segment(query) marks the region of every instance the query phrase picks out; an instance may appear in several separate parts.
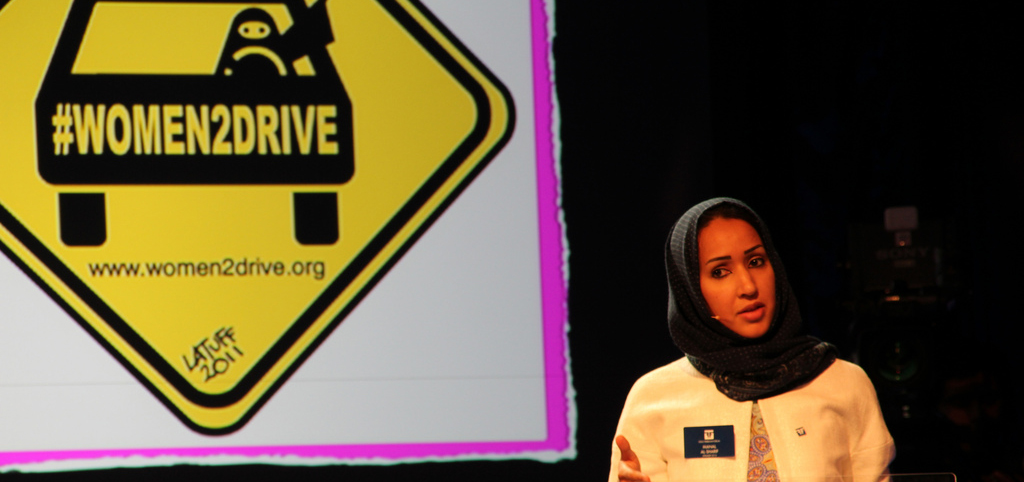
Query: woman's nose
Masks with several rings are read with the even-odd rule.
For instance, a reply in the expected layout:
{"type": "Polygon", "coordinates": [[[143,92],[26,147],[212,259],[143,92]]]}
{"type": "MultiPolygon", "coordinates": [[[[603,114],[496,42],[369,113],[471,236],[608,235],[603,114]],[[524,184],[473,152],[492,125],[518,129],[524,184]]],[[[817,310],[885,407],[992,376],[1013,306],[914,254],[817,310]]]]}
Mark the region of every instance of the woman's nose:
{"type": "Polygon", "coordinates": [[[738,289],[738,293],[741,298],[756,298],[758,293],[757,286],[751,274],[748,270],[743,269],[738,272],[738,280],[739,284],[738,289]]]}

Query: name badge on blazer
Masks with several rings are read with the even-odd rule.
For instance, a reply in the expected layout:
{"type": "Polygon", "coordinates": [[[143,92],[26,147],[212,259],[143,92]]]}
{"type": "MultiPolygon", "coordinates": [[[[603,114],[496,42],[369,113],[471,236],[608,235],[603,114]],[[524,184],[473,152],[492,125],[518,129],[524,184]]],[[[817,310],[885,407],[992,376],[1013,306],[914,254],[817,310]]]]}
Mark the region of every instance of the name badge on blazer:
{"type": "Polygon", "coordinates": [[[686,458],[735,457],[735,441],[734,428],[731,424],[722,426],[684,427],[684,457],[686,458]]]}

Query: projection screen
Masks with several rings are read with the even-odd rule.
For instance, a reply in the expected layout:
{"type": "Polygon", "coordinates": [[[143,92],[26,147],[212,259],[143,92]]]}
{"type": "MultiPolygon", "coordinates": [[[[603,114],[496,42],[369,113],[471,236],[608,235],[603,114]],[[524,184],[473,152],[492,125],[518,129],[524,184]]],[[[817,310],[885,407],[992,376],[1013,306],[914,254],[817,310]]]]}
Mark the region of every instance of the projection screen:
{"type": "Polygon", "coordinates": [[[559,206],[556,111],[551,70],[551,1],[465,2],[454,0],[279,0],[275,1],[11,0],[0,8],[0,251],[0,470],[55,470],[192,463],[377,464],[425,460],[510,459],[558,460],[575,456],[575,415],[566,332],[567,251],[559,206]]]}

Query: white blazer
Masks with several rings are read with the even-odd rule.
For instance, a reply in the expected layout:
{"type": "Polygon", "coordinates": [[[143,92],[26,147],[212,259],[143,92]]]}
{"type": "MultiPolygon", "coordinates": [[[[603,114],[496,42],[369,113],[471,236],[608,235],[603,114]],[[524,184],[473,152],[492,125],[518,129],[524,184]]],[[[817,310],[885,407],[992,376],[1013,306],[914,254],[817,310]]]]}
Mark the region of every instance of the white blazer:
{"type": "MultiPolygon", "coordinates": [[[[643,376],[635,383],[626,400],[616,433],[625,436],[640,460],[642,472],[650,477],[653,482],[746,481],[750,435],[751,401],[737,402],[720,393],[712,380],[697,371],[685,357],[643,376]],[[735,457],[684,458],[684,427],[733,426],[735,438],[735,457]]],[[[888,477],[887,466],[895,456],[895,446],[883,420],[874,388],[863,370],[853,363],[837,360],[824,372],[810,382],[788,392],[758,401],[774,454],[780,482],[878,482],[888,477]]],[[[613,442],[609,481],[616,482],[620,452],[613,442]]]]}

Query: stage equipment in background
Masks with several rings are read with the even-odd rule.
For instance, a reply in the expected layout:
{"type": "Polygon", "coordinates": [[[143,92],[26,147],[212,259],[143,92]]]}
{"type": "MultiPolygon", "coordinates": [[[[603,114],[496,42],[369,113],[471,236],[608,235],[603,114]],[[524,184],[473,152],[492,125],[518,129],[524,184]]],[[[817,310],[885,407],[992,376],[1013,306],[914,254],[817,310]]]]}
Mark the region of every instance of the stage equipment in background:
{"type": "Polygon", "coordinates": [[[947,254],[951,243],[942,223],[921,221],[916,206],[901,206],[885,209],[882,223],[857,225],[851,229],[852,306],[856,319],[852,330],[858,340],[855,357],[875,383],[883,409],[889,420],[911,418],[926,413],[931,388],[936,381],[936,357],[943,334],[949,331],[953,322],[949,310],[956,294],[956,279],[947,263],[947,254]]]}

